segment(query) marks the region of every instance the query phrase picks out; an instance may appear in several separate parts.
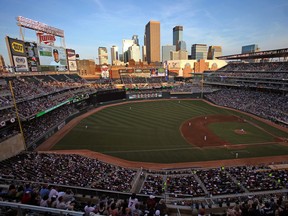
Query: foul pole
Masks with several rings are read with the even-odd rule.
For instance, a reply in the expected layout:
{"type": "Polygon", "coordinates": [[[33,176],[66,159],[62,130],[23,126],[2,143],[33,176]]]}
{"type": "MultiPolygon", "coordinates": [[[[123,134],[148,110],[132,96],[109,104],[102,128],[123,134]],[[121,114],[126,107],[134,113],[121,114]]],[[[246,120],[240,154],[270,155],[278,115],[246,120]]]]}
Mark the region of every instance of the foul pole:
{"type": "Polygon", "coordinates": [[[26,152],[27,150],[27,146],[25,142],[24,134],[22,128],[21,121],[19,115],[17,106],[14,93],[11,80],[10,79],[9,84],[10,90],[12,95],[13,103],[15,108],[17,119],[19,126],[23,141],[25,149],[26,152]]]}

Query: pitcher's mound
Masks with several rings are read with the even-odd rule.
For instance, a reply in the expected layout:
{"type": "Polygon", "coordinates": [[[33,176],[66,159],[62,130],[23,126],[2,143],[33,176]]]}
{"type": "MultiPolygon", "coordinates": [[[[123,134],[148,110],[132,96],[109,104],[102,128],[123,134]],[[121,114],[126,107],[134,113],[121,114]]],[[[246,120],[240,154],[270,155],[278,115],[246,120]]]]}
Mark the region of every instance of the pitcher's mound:
{"type": "Polygon", "coordinates": [[[247,134],[247,132],[243,129],[237,129],[233,131],[237,134],[244,135],[242,134],[247,134]]]}

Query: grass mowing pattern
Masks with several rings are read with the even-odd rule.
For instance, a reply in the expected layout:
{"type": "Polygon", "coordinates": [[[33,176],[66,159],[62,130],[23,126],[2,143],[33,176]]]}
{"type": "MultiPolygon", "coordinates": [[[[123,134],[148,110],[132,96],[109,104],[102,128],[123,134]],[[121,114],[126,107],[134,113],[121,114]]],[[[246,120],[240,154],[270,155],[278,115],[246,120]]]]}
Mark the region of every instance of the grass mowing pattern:
{"type": "MultiPolygon", "coordinates": [[[[170,101],[157,101],[134,103],[127,104],[106,108],[84,119],[53,147],[53,149],[88,149],[121,158],[133,161],[137,161],[161,163],[168,163],[201,161],[227,159],[231,159],[235,157],[230,150],[223,148],[200,149],[186,142],[182,136],[179,129],[181,124],[188,119],[206,115],[235,115],[236,112],[227,110],[212,106],[202,101],[181,100],[179,104],[178,100],[172,100],[170,101]]],[[[275,155],[271,152],[271,147],[261,146],[261,151],[258,151],[258,147],[247,148],[249,157],[264,156],[275,155]]],[[[288,154],[288,148],[277,144],[276,154],[288,154]]],[[[271,141],[271,135],[264,133],[263,141],[267,142],[271,141]]],[[[282,133],[272,127],[271,133],[275,131],[283,135],[282,133]]],[[[248,117],[242,114],[244,118],[248,117]]]]}

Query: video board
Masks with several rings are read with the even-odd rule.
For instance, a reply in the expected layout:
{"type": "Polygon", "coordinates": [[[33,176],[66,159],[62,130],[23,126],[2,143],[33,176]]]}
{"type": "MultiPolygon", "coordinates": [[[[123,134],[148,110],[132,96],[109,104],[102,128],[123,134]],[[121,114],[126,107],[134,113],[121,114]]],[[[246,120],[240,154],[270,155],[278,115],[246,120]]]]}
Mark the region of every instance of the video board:
{"type": "Polygon", "coordinates": [[[38,50],[39,58],[41,66],[55,66],[56,70],[59,71],[63,71],[67,70],[67,64],[66,53],[65,48],[61,47],[50,46],[44,45],[40,44],[42,45],[38,45],[38,50]]]}

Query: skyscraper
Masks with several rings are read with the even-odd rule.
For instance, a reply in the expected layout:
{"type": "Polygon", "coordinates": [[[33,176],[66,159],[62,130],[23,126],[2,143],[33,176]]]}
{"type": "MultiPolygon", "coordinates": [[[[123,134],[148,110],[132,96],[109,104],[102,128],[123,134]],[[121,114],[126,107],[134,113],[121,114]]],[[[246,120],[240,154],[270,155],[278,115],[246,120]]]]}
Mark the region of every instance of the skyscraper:
{"type": "Polygon", "coordinates": [[[206,58],[211,60],[216,59],[216,57],[222,56],[222,47],[220,46],[209,46],[208,53],[208,57],[206,58]]]}
{"type": "Polygon", "coordinates": [[[183,26],[175,26],[173,29],[173,45],[177,46],[176,47],[177,52],[179,50],[178,47],[178,42],[183,40],[183,26]]]}
{"type": "Polygon", "coordinates": [[[132,40],[128,39],[123,39],[122,42],[122,52],[124,60],[125,63],[129,61],[128,56],[128,52],[127,52],[129,48],[130,47],[134,44],[134,40],[130,39],[132,40]]]}
{"type": "Polygon", "coordinates": [[[113,45],[111,49],[111,64],[114,65],[115,63],[115,61],[119,60],[119,56],[118,47],[114,45],[113,45]]]}
{"type": "Polygon", "coordinates": [[[179,40],[177,45],[176,48],[177,51],[181,50],[182,51],[186,51],[186,42],[182,40],[179,40]]]}
{"type": "Polygon", "coordinates": [[[162,62],[169,61],[167,60],[172,60],[170,57],[170,52],[172,51],[176,51],[176,46],[174,45],[164,45],[166,46],[162,46],[162,62]]]}
{"type": "Polygon", "coordinates": [[[132,38],[132,40],[135,42],[133,43],[139,46],[139,42],[138,35],[133,35],[132,38]]]}
{"type": "Polygon", "coordinates": [[[140,53],[140,47],[136,44],[134,44],[128,48],[128,58],[129,60],[132,59],[136,62],[139,62],[141,58],[140,53]]]}
{"type": "Polygon", "coordinates": [[[191,55],[192,59],[200,60],[201,59],[207,59],[207,45],[205,44],[193,44],[191,48],[191,55]]]}
{"type": "Polygon", "coordinates": [[[99,47],[98,49],[98,53],[99,63],[100,65],[104,64],[108,64],[108,55],[107,48],[105,47],[99,47]]]}
{"type": "Polygon", "coordinates": [[[145,29],[145,41],[146,49],[147,61],[149,65],[152,62],[160,62],[160,22],[158,21],[150,21],[146,24],[145,29]]]}
{"type": "Polygon", "coordinates": [[[146,47],[144,44],[142,47],[142,61],[145,62],[147,61],[146,48],[146,47]]]}

